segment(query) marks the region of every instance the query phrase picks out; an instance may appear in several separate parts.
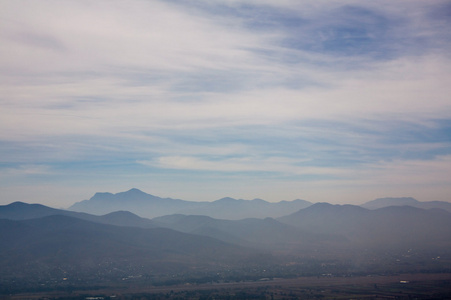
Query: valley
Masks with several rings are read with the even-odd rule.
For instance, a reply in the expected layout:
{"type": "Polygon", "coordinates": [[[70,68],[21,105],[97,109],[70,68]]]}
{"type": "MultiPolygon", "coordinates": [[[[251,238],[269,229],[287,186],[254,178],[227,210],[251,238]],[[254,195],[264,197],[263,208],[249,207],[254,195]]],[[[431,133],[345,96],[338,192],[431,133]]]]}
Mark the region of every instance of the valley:
{"type": "MultiPolygon", "coordinates": [[[[156,294],[171,290],[187,293],[191,291],[225,289],[237,291],[245,287],[247,292],[259,290],[264,287],[268,296],[288,289],[290,282],[316,279],[320,285],[324,282],[346,282],[354,278],[398,278],[395,276],[437,276],[447,281],[451,270],[451,213],[442,208],[423,209],[415,206],[395,205],[397,200],[390,200],[388,206],[372,209],[354,205],[334,205],[327,203],[316,203],[279,217],[232,219],[220,219],[205,215],[191,215],[176,213],[149,219],[126,210],[127,192],[121,194],[122,210],[101,215],[52,208],[42,205],[17,202],[0,207],[0,295],[7,297],[24,293],[70,293],[66,295],[101,294],[106,290],[125,295],[131,291],[156,294]]],[[[235,201],[228,200],[229,210],[238,210],[238,207],[253,205],[254,201],[247,200],[235,201]]],[[[263,212],[256,203],[254,214],[263,212]]],[[[154,205],[146,195],[142,195],[149,204],[154,205]]],[[[303,294],[299,291],[293,297],[303,294]]],[[[136,190],[131,190],[136,197],[136,190]]]]}

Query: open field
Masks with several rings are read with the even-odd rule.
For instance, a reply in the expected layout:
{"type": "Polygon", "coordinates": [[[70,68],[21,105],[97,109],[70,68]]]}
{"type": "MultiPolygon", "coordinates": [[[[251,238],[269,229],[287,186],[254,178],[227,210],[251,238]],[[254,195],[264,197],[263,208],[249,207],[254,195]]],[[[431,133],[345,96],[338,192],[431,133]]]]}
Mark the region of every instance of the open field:
{"type": "Polygon", "coordinates": [[[442,274],[409,274],[382,276],[334,277],[304,277],[292,279],[280,279],[243,282],[190,285],[180,285],[158,287],[141,285],[133,286],[114,287],[88,291],[84,291],[50,292],[10,295],[0,298],[6,300],[43,299],[238,299],[381,299],[451,299],[451,272],[442,274]]]}

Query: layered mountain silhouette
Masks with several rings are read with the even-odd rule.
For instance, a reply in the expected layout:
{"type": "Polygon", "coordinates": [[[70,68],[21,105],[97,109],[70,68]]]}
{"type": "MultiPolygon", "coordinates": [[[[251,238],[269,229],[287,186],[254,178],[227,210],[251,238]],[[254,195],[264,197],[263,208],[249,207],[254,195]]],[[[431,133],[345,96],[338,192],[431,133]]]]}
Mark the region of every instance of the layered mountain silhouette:
{"type": "Polygon", "coordinates": [[[215,219],[207,216],[187,215],[170,215],[151,219],[159,226],[169,228],[179,231],[189,233],[212,237],[227,242],[249,247],[261,249],[269,249],[288,250],[294,248],[311,248],[318,247],[322,242],[329,241],[331,236],[327,234],[313,234],[305,230],[300,230],[294,227],[280,222],[271,218],[260,219],[254,218],[250,218],[239,220],[229,220],[215,219]]]}
{"type": "Polygon", "coordinates": [[[338,235],[346,237],[352,247],[381,248],[407,248],[411,247],[420,248],[445,248],[451,246],[451,213],[441,209],[423,209],[407,206],[391,206],[373,210],[366,209],[356,205],[334,205],[326,203],[318,203],[290,215],[278,218],[278,221],[312,233],[338,235]]]}
{"type": "Polygon", "coordinates": [[[96,193],[91,199],[78,202],[71,206],[68,210],[100,215],[120,210],[132,212],[142,217],[150,218],[173,214],[202,215],[220,219],[238,220],[245,218],[252,218],[279,217],[309,206],[313,203],[304,200],[284,201],[272,203],[260,199],[248,200],[239,200],[231,198],[224,198],[211,202],[199,202],[168,198],[162,198],[148,194],[134,188],[128,191],[115,194],[107,193],[96,193]]]}
{"type": "Polygon", "coordinates": [[[60,215],[72,217],[97,223],[122,226],[129,226],[147,228],[152,228],[157,227],[151,220],[140,217],[127,211],[117,211],[101,216],[93,215],[86,213],[76,212],[52,208],[39,204],[29,204],[21,202],[15,202],[8,205],[0,206],[0,219],[20,220],[24,220],[36,218],[40,218],[55,215],[60,215]]]}
{"type": "Polygon", "coordinates": [[[104,260],[132,259],[137,255],[144,255],[148,261],[157,260],[163,260],[174,255],[189,255],[200,256],[206,259],[219,259],[218,254],[222,254],[221,257],[226,257],[225,252],[232,252],[242,249],[211,238],[187,234],[164,228],[147,229],[134,227],[106,225],[60,215],[53,215],[47,217],[18,221],[2,219],[0,229],[2,240],[1,250],[3,253],[11,251],[8,255],[8,260],[17,255],[26,255],[34,260],[47,259],[54,259],[63,261],[91,259],[104,260]]]}
{"type": "Polygon", "coordinates": [[[143,228],[102,224],[62,215],[52,215],[47,217],[24,220],[16,220],[0,219],[0,279],[13,278],[15,282],[55,282],[69,277],[72,283],[84,280],[87,285],[92,285],[92,281],[119,280],[124,277],[149,276],[158,280],[172,274],[192,274],[219,271],[225,268],[238,267],[251,263],[265,263],[271,259],[271,255],[265,255],[260,259],[258,251],[248,249],[209,237],[184,233],[165,228],[143,228]]]}
{"type": "Polygon", "coordinates": [[[365,203],[360,206],[369,209],[377,209],[390,206],[408,206],[426,209],[438,208],[451,212],[451,203],[442,201],[435,201],[421,202],[413,198],[409,197],[405,197],[395,198],[388,197],[386,198],[379,198],[365,203]]]}
{"type": "Polygon", "coordinates": [[[51,208],[38,204],[29,204],[18,202],[3,206],[0,206],[0,218],[14,220],[26,220],[58,215],[71,217],[96,223],[123,226],[145,228],[168,228],[181,232],[211,237],[224,242],[231,243],[242,246],[251,247],[261,249],[287,249],[303,247],[308,248],[316,247],[319,243],[330,240],[331,235],[325,234],[310,233],[280,222],[272,218],[259,219],[257,218],[250,218],[239,220],[231,220],[217,219],[206,216],[196,215],[184,215],[178,214],[159,217],[152,219],[142,218],[130,212],[120,211],[111,213],[101,216],[92,215],[88,214],[51,208]]]}
{"type": "MultiPolygon", "coordinates": [[[[301,274],[308,265],[309,274],[321,274],[323,264],[348,272],[344,265],[365,252],[365,257],[355,265],[361,266],[367,264],[369,259],[379,259],[390,253],[405,253],[411,249],[427,258],[420,264],[430,264],[431,256],[437,257],[451,250],[451,213],[441,208],[425,209],[407,205],[390,205],[396,203],[419,205],[416,200],[409,198],[398,200],[378,200],[369,204],[386,207],[370,209],[354,205],[334,205],[327,203],[316,203],[300,209],[293,209],[297,205],[307,204],[301,201],[280,202],[273,205],[263,200],[238,200],[226,198],[208,204],[204,203],[159,198],[134,189],[127,192],[116,194],[97,194],[91,199],[73,206],[92,205],[109,207],[103,215],[51,208],[43,205],[18,202],[0,206],[0,282],[36,282],[37,287],[50,282],[57,282],[53,278],[76,278],[86,280],[87,286],[95,281],[106,282],[143,275],[150,280],[172,279],[176,276],[215,274],[254,274],[260,265],[261,272],[269,266],[277,274],[290,274],[294,265],[301,274]],[[141,217],[129,211],[109,211],[117,208],[124,209],[125,204],[130,205],[141,212],[154,209],[150,214],[171,213],[150,219],[141,217]],[[174,211],[201,211],[220,214],[223,209],[226,215],[233,215],[232,219],[216,218],[206,215],[172,213],[174,211]],[[285,215],[274,218],[270,217],[236,219],[240,216],[248,215],[255,204],[256,215],[264,215],[272,208],[275,215],[288,211],[285,215]],[[141,209],[140,203],[148,203],[141,209]],[[322,259],[325,263],[317,264],[322,259]]],[[[406,265],[406,271],[414,271],[417,265],[406,265]]],[[[373,263],[371,268],[383,271],[383,267],[373,263]]],[[[432,266],[443,270],[442,263],[438,262],[432,266]]],[[[398,265],[390,266],[396,270],[401,270],[398,265]]]]}
{"type": "Polygon", "coordinates": [[[75,218],[91,222],[127,227],[152,228],[165,228],[174,230],[179,232],[209,237],[226,243],[258,249],[306,249],[330,247],[350,248],[357,247],[396,248],[402,247],[441,248],[451,246],[451,213],[441,209],[424,209],[408,206],[391,206],[372,210],[354,205],[334,205],[327,203],[317,203],[291,214],[275,219],[267,217],[263,219],[249,218],[238,220],[230,220],[218,219],[207,216],[174,214],[150,219],[142,218],[130,212],[120,211],[99,216],[76,212],[56,209],[37,204],[28,204],[18,202],[0,207],[0,218],[14,220],[27,220],[57,215],[75,218]]]}

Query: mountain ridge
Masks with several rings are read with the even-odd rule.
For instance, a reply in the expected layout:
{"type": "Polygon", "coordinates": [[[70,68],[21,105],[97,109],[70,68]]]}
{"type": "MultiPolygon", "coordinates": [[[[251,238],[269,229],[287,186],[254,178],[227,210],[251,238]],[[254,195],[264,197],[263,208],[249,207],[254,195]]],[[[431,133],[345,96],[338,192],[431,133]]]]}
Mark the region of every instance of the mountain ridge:
{"type": "MultiPolygon", "coordinates": [[[[180,274],[184,272],[220,270],[227,266],[238,266],[257,255],[255,251],[205,236],[184,233],[166,228],[150,228],[124,227],[97,223],[62,215],[53,215],[45,217],[23,220],[0,219],[0,279],[13,276],[19,280],[48,282],[52,278],[68,277],[72,280],[83,277],[87,284],[100,278],[119,278],[147,274],[157,277],[175,273],[180,274]]],[[[265,256],[266,260],[270,258],[269,254],[265,256]]]]}
{"type": "Polygon", "coordinates": [[[157,226],[151,220],[140,217],[128,211],[117,211],[100,216],[89,214],[88,213],[71,211],[53,208],[40,204],[30,204],[22,202],[14,202],[7,205],[0,205],[0,219],[19,220],[26,220],[57,215],[72,217],[83,220],[102,224],[124,226],[125,222],[129,226],[147,228],[154,228],[157,226]]]}
{"type": "Polygon", "coordinates": [[[342,235],[348,238],[354,247],[393,247],[397,248],[408,247],[426,247],[430,244],[439,247],[449,247],[451,243],[451,213],[441,209],[425,209],[409,206],[390,206],[372,210],[353,205],[334,205],[326,203],[318,203],[284,217],[276,218],[281,222],[303,230],[310,230],[315,233],[342,235]]]}
{"type": "Polygon", "coordinates": [[[15,202],[0,208],[0,279],[9,277],[14,283],[24,279],[37,285],[46,284],[55,278],[83,278],[83,284],[89,285],[93,282],[119,282],[129,277],[156,282],[173,282],[175,276],[204,278],[205,274],[219,278],[235,278],[235,272],[254,278],[257,269],[260,278],[271,276],[265,270],[272,269],[274,275],[312,274],[316,275],[339,271],[347,275],[353,272],[398,271],[411,272],[423,267],[427,261],[428,270],[445,270],[450,267],[447,253],[451,253],[451,213],[438,208],[426,209],[409,206],[390,206],[372,210],[355,205],[342,205],[326,203],[317,203],[278,218],[249,218],[237,220],[216,219],[205,215],[188,215],[178,214],[159,217],[149,220],[127,211],[118,211],[100,216],[51,208],[38,204],[15,202]],[[431,263],[431,258],[443,257],[431,263]]]}
{"type": "Polygon", "coordinates": [[[138,189],[134,188],[127,191],[114,194],[110,193],[97,193],[88,200],[83,200],[72,205],[68,209],[72,211],[82,212],[99,215],[121,210],[129,211],[142,217],[151,218],[172,214],[203,215],[221,219],[226,219],[235,220],[249,218],[279,217],[308,206],[313,203],[307,201],[298,199],[291,201],[283,201],[272,203],[261,199],[245,200],[226,197],[210,202],[199,202],[168,198],[162,198],[143,192],[138,189]]]}
{"type": "Polygon", "coordinates": [[[451,213],[451,203],[442,201],[429,201],[423,202],[411,197],[386,197],[384,198],[379,198],[366,202],[360,206],[364,208],[371,209],[377,209],[390,206],[405,206],[405,205],[424,209],[437,208],[445,210],[451,213]]]}

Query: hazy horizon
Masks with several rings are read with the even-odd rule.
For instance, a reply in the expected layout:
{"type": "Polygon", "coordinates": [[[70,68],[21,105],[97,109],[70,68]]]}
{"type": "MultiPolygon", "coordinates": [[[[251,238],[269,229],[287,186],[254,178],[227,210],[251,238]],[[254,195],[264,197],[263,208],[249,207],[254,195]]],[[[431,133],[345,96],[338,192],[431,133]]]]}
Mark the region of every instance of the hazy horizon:
{"type": "Polygon", "coordinates": [[[344,0],[322,3],[307,1],[138,1],[6,1],[1,2],[0,19],[0,155],[0,204],[22,201],[62,208],[91,197],[97,192],[122,192],[134,187],[152,195],[195,201],[212,201],[225,197],[248,199],[260,198],[270,202],[299,199],[315,202],[359,204],[382,197],[412,197],[420,201],[451,201],[451,63],[450,2],[445,0],[392,2],[385,0],[367,2],[344,0]]]}
{"type": "MultiPolygon", "coordinates": [[[[274,201],[268,201],[267,199],[257,198],[247,198],[247,199],[240,197],[236,198],[227,196],[215,199],[203,200],[192,200],[181,197],[178,198],[153,194],[147,191],[136,188],[132,188],[127,190],[118,192],[100,191],[84,199],[81,199],[62,207],[60,201],[53,205],[51,202],[47,201],[42,202],[22,200],[13,201],[5,203],[0,203],[0,205],[7,205],[16,202],[20,202],[30,204],[41,204],[53,208],[67,210],[73,210],[73,206],[84,202],[88,202],[100,194],[108,194],[113,197],[117,194],[123,194],[124,196],[120,198],[124,204],[127,203],[128,196],[126,196],[130,191],[137,190],[148,195],[164,199],[181,200],[193,203],[204,203],[208,202],[211,203],[220,200],[229,198],[241,201],[263,200],[270,203],[277,203],[285,201],[292,202],[297,200],[306,201],[314,204],[325,203],[335,205],[335,204],[342,205],[355,205],[365,207],[366,204],[379,200],[389,200],[395,203],[404,199],[413,199],[423,204],[432,201],[438,201],[436,200],[423,200],[408,196],[404,197],[392,197],[388,196],[370,199],[358,203],[326,201],[310,201],[307,199],[296,198],[298,199],[281,199],[274,201]]],[[[135,211],[124,208],[117,209],[113,209],[110,211],[129,211],[142,216],[139,211],[135,211]]],[[[197,215],[200,213],[193,211],[192,213],[197,215]]],[[[443,202],[451,203],[451,201],[445,201],[443,202]]],[[[100,215],[107,213],[96,213],[100,215]]],[[[398,204],[402,206],[407,204],[398,204]]],[[[298,211],[296,209],[290,212],[298,211]]]]}

